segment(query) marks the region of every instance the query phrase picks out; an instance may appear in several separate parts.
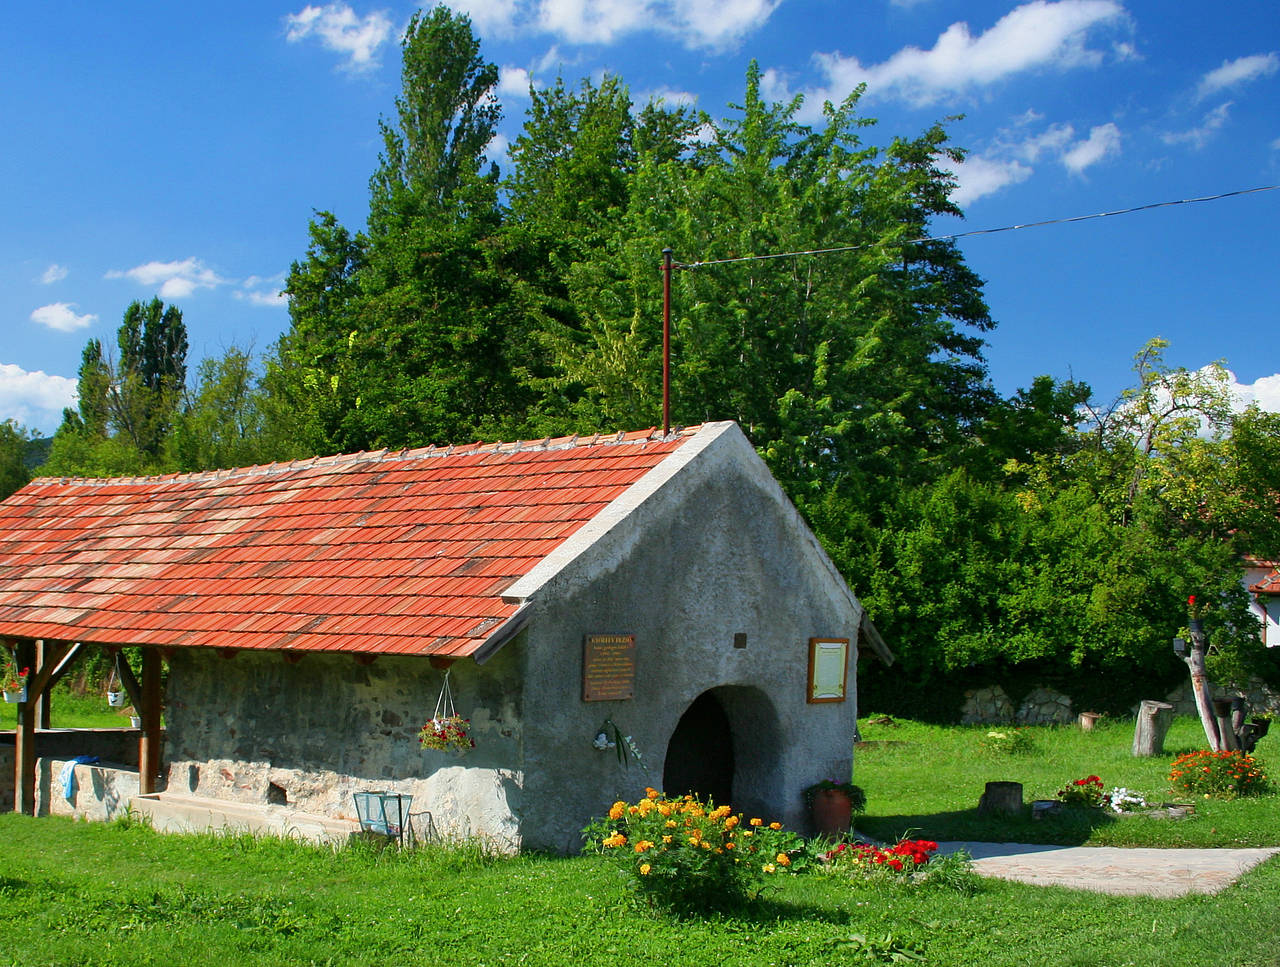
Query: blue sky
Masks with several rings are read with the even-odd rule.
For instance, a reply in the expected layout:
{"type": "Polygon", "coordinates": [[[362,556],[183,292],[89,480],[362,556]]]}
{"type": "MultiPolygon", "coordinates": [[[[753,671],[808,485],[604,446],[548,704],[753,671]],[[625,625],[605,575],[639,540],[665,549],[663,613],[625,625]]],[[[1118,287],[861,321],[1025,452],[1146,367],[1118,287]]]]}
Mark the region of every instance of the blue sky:
{"type": "MultiPolygon", "coordinates": [[[[416,7],[396,2],[276,3],[256,1],[203,5],[160,3],[12,5],[0,36],[3,212],[0,240],[0,416],[49,433],[72,398],[81,349],[92,336],[111,346],[126,304],[156,295],[183,308],[194,361],[236,345],[265,351],[288,324],[278,291],[291,261],[302,256],[312,209],[329,209],[351,228],[362,226],[379,144],[377,119],[391,113],[399,84],[398,35],[416,7]]],[[[966,219],[938,222],[938,234],[1065,217],[1280,183],[1280,7],[1272,3],[1172,4],[1165,0],[1034,0],[1026,3],[937,0],[456,0],[481,37],[483,55],[502,67],[501,97],[506,117],[493,151],[497,161],[518,133],[530,85],[617,72],[640,101],[656,94],[721,115],[741,94],[748,60],[757,59],[773,97],[805,96],[804,118],[866,81],[863,111],[880,122],[867,138],[878,144],[948,117],[953,140],[971,153],[957,173],[966,219]]],[[[1193,369],[1223,359],[1246,395],[1280,410],[1280,190],[1138,214],[966,239],[961,244],[998,321],[987,352],[995,387],[1009,394],[1042,373],[1085,380],[1105,399],[1129,384],[1131,356],[1153,335],[1170,339],[1169,362],[1193,369]]]]}

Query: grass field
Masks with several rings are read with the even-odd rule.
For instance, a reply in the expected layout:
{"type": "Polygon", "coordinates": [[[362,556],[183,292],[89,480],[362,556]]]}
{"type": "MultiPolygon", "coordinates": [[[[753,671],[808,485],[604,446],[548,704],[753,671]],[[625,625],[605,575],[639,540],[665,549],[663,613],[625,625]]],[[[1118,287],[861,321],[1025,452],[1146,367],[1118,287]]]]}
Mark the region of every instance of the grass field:
{"type": "MultiPolygon", "coordinates": [[[[916,829],[929,838],[1123,846],[1202,847],[1280,846],[1280,794],[1230,801],[1196,800],[1194,816],[1177,820],[1078,811],[1036,822],[1029,817],[995,820],[978,816],[975,808],[987,781],[1021,781],[1025,800],[1051,799],[1066,783],[1092,774],[1101,777],[1106,788],[1125,787],[1152,802],[1188,801],[1169,789],[1169,764],[1177,754],[1205,747],[1205,737],[1197,718],[1176,718],[1165,742],[1166,756],[1138,759],[1131,755],[1133,722],[1102,719],[1091,733],[1072,727],[1028,728],[1034,750],[1024,756],[993,753],[983,747],[989,727],[937,727],[902,721],[894,726],[860,723],[864,744],[855,751],[854,781],[868,793],[867,813],[856,821],[858,829],[877,838],[891,839],[916,829]]],[[[1256,755],[1262,763],[1280,765],[1280,735],[1269,735],[1260,741],[1256,755]]],[[[1269,771],[1280,785],[1280,767],[1269,771]]]]}
{"type": "MultiPolygon", "coordinates": [[[[269,839],[163,836],[138,825],[104,825],[0,814],[0,963],[88,965],[164,964],[613,965],[746,965],[916,963],[935,965],[1177,965],[1207,963],[1252,967],[1280,965],[1280,857],[1255,869],[1221,896],[1166,899],[1115,897],[982,879],[978,893],[911,889],[817,874],[789,877],[750,908],[732,916],[676,921],[635,904],[618,869],[599,857],[489,857],[472,844],[399,853],[356,846],[336,851],[269,839]]],[[[1024,758],[994,758],[980,751],[981,729],[941,729],[907,722],[894,729],[863,724],[864,737],[903,744],[859,749],[855,779],[869,791],[869,810],[860,827],[897,831],[919,819],[928,831],[965,828],[984,781],[996,778],[1024,781],[1028,797],[1051,794],[1063,780],[1088,772],[1146,793],[1158,793],[1171,755],[1152,763],[1127,760],[1128,728],[1120,724],[1086,736],[1067,730],[1033,729],[1040,752],[1024,758]]],[[[1280,796],[1204,805],[1193,818],[1159,823],[1128,819],[1073,832],[1067,838],[1098,842],[1133,824],[1123,838],[1152,843],[1169,838],[1214,839],[1219,825],[1260,840],[1280,841],[1280,796]],[[1251,821],[1252,815],[1266,830],[1246,834],[1251,821]]],[[[1196,745],[1194,733],[1180,722],[1169,748],[1196,745]]]]}

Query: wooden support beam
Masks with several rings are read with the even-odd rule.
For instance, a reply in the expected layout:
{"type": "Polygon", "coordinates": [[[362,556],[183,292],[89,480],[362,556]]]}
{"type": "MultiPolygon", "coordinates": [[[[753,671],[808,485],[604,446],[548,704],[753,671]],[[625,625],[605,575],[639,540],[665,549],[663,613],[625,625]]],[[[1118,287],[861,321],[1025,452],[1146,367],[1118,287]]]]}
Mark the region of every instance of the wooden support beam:
{"type": "Polygon", "coordinates": [[[139,790],[142,795],[154,793],[161,765],[161,732],[162,698],[161,688],[162,656],[156,648],[148,647],[143,649],[142,666],[141,701],[137,708],[141,719],[141,736],[139,740],[139,790]]]}

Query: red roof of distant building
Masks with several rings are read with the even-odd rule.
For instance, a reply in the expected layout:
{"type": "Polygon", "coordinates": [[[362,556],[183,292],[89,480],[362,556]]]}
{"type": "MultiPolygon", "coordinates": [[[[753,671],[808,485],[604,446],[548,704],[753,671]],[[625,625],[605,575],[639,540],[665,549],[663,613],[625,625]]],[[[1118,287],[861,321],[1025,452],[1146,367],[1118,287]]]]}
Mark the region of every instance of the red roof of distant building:
{"type": "Polygon", "coordinates": [[[681,445],[695,432],[687,429],[664,437],[653,431],[592,438],[361,454],[190,475],[112,480],[38,479],[0,504],[0,635],[108,644],[453,656],[471,656],[517,608],[500,594],[681,445]]]}
{"type": "Polygon", "coordinates": [[[1260,594],[1280,594],[1280,570],[1273,570],[1259,581],[1249,587],[1249,592],[1260,594]]]}

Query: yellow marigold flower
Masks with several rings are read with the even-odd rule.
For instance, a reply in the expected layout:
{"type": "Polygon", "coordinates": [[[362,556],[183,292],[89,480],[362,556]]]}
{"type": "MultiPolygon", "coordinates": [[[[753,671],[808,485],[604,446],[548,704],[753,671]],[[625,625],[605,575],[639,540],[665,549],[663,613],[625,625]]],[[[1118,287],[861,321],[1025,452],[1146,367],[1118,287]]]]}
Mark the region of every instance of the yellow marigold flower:
{"type": "Polygon", "coordinates": [[[775,872],[775,867],[772,863],[767,863],[762,866],[762,871],[767,874],[771,874],[775,872]]]}
{"type": "Polygon", "coordinates": [[[703,840],[698,844],[705,850],[709,850],[712,848],[712,844],[709,841],[703,840]]]}
{"type": "Polygon", "coordinates": [[[782,824],[778,822],[773,822],[769,824],[769,829],[774,830],[782,830],[782,824]]]}
{"type": "Polygon", "coordinates": [[[724,849],[729,850],[734,849],[736,844],[731,841],[727,841],[724,846],[724,849]]]}
{"type": "Polygon", "coordinates": [[[724,828],[727,830],[732,830],[740,823],[740,817],[735,815],[727,818],[724,823],[724,828]]]}
{"type": "Polygon", "coordinates": [[[696,842],[701,839],[702,833],[700,829],[694,828],[690,834],[690,839],[696,842]]]}
{"type": "Polygon", "coordinates": [[[648,840],[642,839],[635,844],[634,851],[639,854],[644,852],[654,846],[653,842],[648,840]]]}
{"type": "Polygon", "coordinates": [[[669,819],[665,821],[664,826],[667,828],[676,828],[679,824],[674,820],[669,819]]]}
{"type": "Polygon", "coordinates": [[[690,836],[687,841],[692,845],[697,846],[698,842],[698,838],[695,836],[690,836]]]}
{"type": "Polygon", "coordinates": [[[653,802],[648,799],[643,800],[634,807],[635,812],[642,817],[646,816],[653,810],[654,806],[653,802]]]}
{"type": "Polygon", "coordinates": [[[730,807],[726,805],[723,805],[716,808],[709,813],[708,818],[714,821],[717,821],[727,816],[731,811],[730,807]]]}
{"type": "Polygon", "coordinates": [[[749,829],[741,831],[744,837],[750,837],[754,835],[754,830],[749,829]]]}
{"type": "Polygon", "coordinates": [[[646,787],[645,794],[647,799],[654,800],[661,798],[661,793],[657,790],[651,787],[646,787]]]}
{"type": "Polygon", "coordinates": [[[672,843],[672,835],[665,835],[661,838],[664,845],[672,843]]]}
{"type": "Polygon", "coordinates": [[[627,841],[626,836],[616,831],[602,841],[602,845],[609,848],[624,845],[627,841]]]}
{"type": "Polygon", "coordinates": [[[616,801],[609,811],[608,818],[615,821],[622,818],[625,812],[627,804],[623,801],[616,801]]]}
{"type": "Polygon", "coordinates": [[[652,868],[649,863],[645,863],[640,866],[639,871],[641,875],[648,875],[652,868]]]}
{"type": "Polygon", "coordinates": [[[660,814],[664,816],[670,816],[673,810],[671,802],[662,802],[657,807],[660,814]]]}
{"type": "Polygon", "coordinates": [[[762,819],[757,818],[752,818],[749,822],[751,826],[756,827],[760,827],[763,823],[762,819]]]}
{"type": "Polygon", "coordinates": [[[791,862],[788,855],[784,853],[778,853],[775,859],[778,865],[784,866],[789,866],[791,862]]]}

